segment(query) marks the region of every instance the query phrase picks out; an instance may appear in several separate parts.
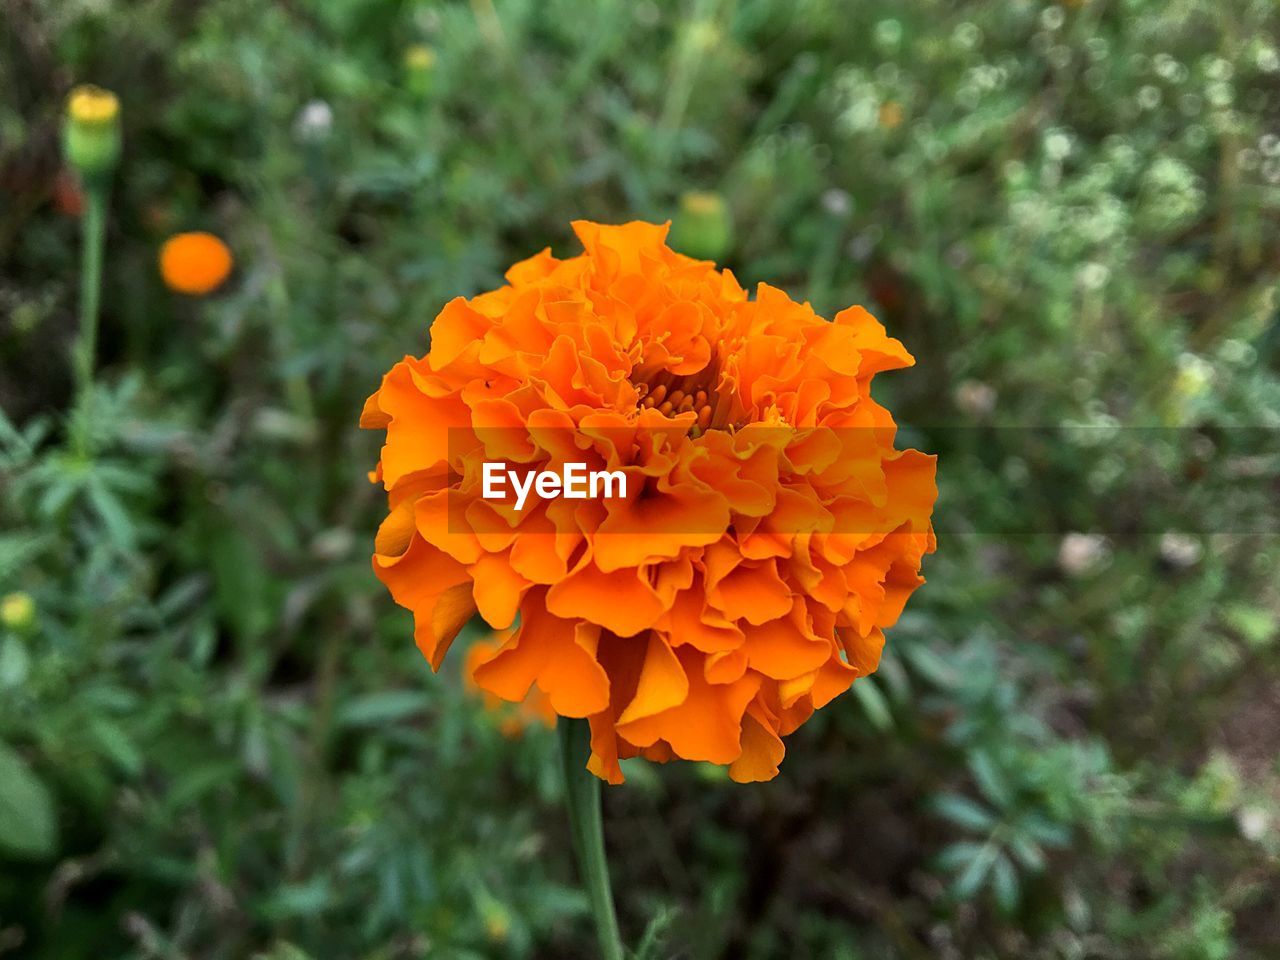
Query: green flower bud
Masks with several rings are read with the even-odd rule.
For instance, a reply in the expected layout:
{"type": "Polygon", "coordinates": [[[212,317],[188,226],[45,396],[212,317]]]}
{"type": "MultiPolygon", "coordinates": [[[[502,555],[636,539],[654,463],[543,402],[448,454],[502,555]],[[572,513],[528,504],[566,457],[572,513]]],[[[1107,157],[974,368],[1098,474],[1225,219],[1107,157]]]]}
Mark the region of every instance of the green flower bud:
{"type": "Polygon", "coordinates": [[[117,164],[121,148],[120,111],[118,98],[109,91],[90,85],[80,85],[73,90],[68,100],[63,132],[64,154],[68,163],[87,181],[107,178],[117,164]]]}
{"type": "Polygon", "coordinates": [[[671,247],[689,256],[700,259],[719,260],[728,253],[732,245],[733,231],[732,219],[725,201],[719,194],[707,192],[688,192],[682,197],[679,211],[672,223],[669,240],[671,247]]]}

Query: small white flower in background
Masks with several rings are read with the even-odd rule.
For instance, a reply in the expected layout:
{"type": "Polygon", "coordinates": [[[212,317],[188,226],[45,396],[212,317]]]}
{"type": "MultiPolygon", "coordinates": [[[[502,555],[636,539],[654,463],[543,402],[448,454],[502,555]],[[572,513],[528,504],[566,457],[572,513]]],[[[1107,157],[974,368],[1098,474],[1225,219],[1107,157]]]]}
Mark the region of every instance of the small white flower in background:
{"type": "Polygon", "coordinates": [[[1065,21],[1065,12],[1062,7],[1054,5],[1047,7],[1041,12],[1040,19],[1041,26],[1045,29],[1051,31],[1059,29],[1065,21]]]}
{"type": "Polygon", "coordinates": [[[1167,565],[1176,569],[1186,569],[1198,563],[1203,554],[1203,547],[1198,539],[1187,534],[1175,532],[1166,532],[1161,537],[1159,547],[1160,557],[1167,565]]]}
{"type": "Polygon", "coordinates": [[[860,233],[851,240],[848,245],[848,253],[855,261],[864,262],[870,258],[875,249],[880,237],[878,230],[873,227],[860,233]]]}
{"type": "Polygon", "coordinates": [[[903,33],[902,24],[896,19],[886,19],[878,22],[874,29],[874,35],[877,43],[882,46],[891,48],[895,47],[900,43],[903,33]]]}
{"type": "Polygon", "coordinates": [[[348,528],[334,527],[321,532],[314,537],[311,543],[312,554],[319,559],[330,560],[340,559],[349,553],[354,543],[354,535],[348,528]]]}
{"type": "Polygon", "coordinates": [[[1220,355],[1225,362],[1237,366],[1249,366],[1257,361],[1257,350],[1247,342],[1233,337],[1224,341],[1219,348],[1220,355]]]}
{"type": "Polygon", "coordinates": [[[435,9],[424,6],[415,11],[413,16],[415,24],[422,33],[433,36],[441,27],[441,14],[435,9]]]}
{"type": "Polygon", "coordinates": [[[1088,262],[1080,267],[1077,272],[1077,280],[1085,289],[1092,290],[1100,289],[1107,283],[1110,273],[1109,269],[1104,265],[1096,262],[1088,262]]]}
{"type": "Polygon", "coordinates": [[[855,67],[844,67],[835,77],[835,89],[839,113],[836,120],[837,128],[846,135],[873,130],[879,125],[879,115],[882,97],[877,87],[865,72],[855,67]]]}
{"type": "Polygon", "coordinates": [[[1066,158],[1073,150],[1073,138],[1070,134],[1061,130],[1053,130],[1046,134],[1044,141],[1044,151],[1051,161],[1059,161],[1066,158]]]}
{"type": "Polygon", "coordinates": [[[333,121],[333,112],[331,106],[325,101],[317,99],[306,103],[296,117],[294,123],[294,133],[299,141],[305,143],[316,143],[325,141],[331,132],[333,121]]]}
{"type": "Polygon", "coordinates": [[[1208,77],[1213,80],[1224,82],[1231,79],[1234,73],[1234,69],[1231,62],[1221,57],[1211,57],[1207,63],[1205,71],[1208,77]]]}
{"type": "Polygon", "coordinates": [[[1087,534],[1074,532],[1066,535],[1061,541],[1058,554],[1058,564],[1061,570],[1071,576],[1082,576],[1098,568],[1109,556],[1110,548],[1106,538],[1098,534],[1087,534]]]}
{"type": "Polygon", "coordinates": [[[1186,229],[1198,221],[1205,206],[1206,196],[1199,177],[1191,167],[1175,158],[1160,156],[1141,175],[1137,213],[1139,223],[1151,231],[1166,235],[1186,229]]]}
{"type": "Polygon", "coordinates": [[[983,35],[981,29],[975,24],[967,21],[958,25],[953,32],[953,41],[959,49],[969,50],[974,49],[981,41],[983,35]]]}
{"type": "Polygon", "coordinates": [[[1212,81],[1206,88],[1206,94],[1210,104],[1218,108],[1225,108],[1233,102],[1234,94],[1232,86],[1224,81],[1212,81]]]}
{"type": "Polygon", "coordinates": [[[1157,74],[1163,79],[1171,82],[1178,83],[1185,79],[1185,67],[1167,53],[1159,53],[1153,59],[1153,66],[1157,74]]]}
{"type": "Polygon", "coordinates": [[[996,389],[987,383],[975,380],[965,380],[958,385],[955,391],[954,399],[957,406],[961,411],[975,418],[984,418],[988,416],[994,411],[998,395],[996,389]]]}
{"type": "Polygon", "coordinates": [[[830,188],[822,194],[821,203],[826,212],[834,217],[841,218],[848,216],[852,209],[852,198],[847,192],[838,188],[830,188]]]}
{"type": "Polygon", "coordinates": [[[1174,388],[1177,393],[1186,398],[1194,398],[1203,394],[1213,380],[1213,366],[1202,357],[1185,351],[1178,359],[1174,388]]]}
{"type": "Polygon", "coordinates": [[[1271,814],[1264,808],[1256,806],[1249,806],[1239,810],[1237,816],[1237,824],[1241,834],[1245,839],[1256,842],[1262,839],[1268,831],[1271,825],[1271,814]]]}

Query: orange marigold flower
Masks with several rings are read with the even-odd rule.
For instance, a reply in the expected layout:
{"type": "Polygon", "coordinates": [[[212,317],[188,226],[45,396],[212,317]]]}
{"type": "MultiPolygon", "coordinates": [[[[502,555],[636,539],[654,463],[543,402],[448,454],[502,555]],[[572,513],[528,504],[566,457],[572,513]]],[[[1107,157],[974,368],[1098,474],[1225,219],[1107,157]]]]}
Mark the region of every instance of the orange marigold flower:
{"type": "Polygon", "coordinates": [[[855,680],[876,670],[885,635],[918,585],[922,556],[934,549],[935,458],[894,446],[895,421],[870,395],[874,374],[911,365],[915,359],[866,310],[852,306],[829,322],[766,283],[750,298],[730,272],[674,252],[666,244],[667,226],[636,222],[614,227],[579,221],[573,225],[586,253],[562,261],[546,250],[511,267],[501,289],[448,303],[432,324],[430,352],[396,363],[367,402],[360,423],[387,432],[374,478],[387,489],[389,511],[376,536],[373,568],[397,602],[414,613],[416,643],[436,670],[460,628],[477,612],[492,628],[511,631],[473,674],[477,686],[502,699],[521,702],[535,686],[557,715],[590,719],[591,772],[620,783],[620,758],[689,759],[725,765],[738,782],[771,779],[784,755],[782,739],[855,680]],[[527,474],[579,461],[627,475],[626,496],[594,500],[532,499],[523,509],[482,496],[483,464],[497,460],[527,474]]]}
{"type": "Polygon", "coordinates": [[[515,630],[509,629],[494,632],[488,639],[476,641],[468,648],[464,668],[464,684],[468,690],[479,695],[488,710],[501,713],[500,730],[509,738],[520,736],[530,725],[541,724],[549,728],[554,728],[557,715],[540,689],[532,687],[517,707],[513,711],[498,697],[478,684],[475,678],[476,671],[495,657],[515,630]]]}
{"type": "Polygon", "coordinates": [[[167,286],[174,291],[190,295],[205,295],[218,288],[230,274],[233,264],[231,252],[223,241],[211,233],[197,231],[176,234],[165,241],[160,252],[159,263],[162,276],[167,286]]]}
{"type": "Polygon", "coordinates": [[[895,101],[887,101],[880,105],[878,113],[879,124],[885,129],[892,130],[900,126],[904,118],[904,111],[900,104],[895,101]]]}

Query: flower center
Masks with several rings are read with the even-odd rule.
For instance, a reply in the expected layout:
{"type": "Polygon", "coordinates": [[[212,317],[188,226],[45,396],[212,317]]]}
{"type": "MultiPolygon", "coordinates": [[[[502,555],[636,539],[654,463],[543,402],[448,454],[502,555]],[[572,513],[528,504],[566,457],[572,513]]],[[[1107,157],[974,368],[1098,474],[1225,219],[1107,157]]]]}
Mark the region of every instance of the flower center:
{"type": "Polygon", "coordinates": [[[657,409],[667,417],[692,412],[697,416],[691,432],[695,438],[712,427],[719,397],[715,386],[717,372],[713,365],[693,374],[679,377],[664,369],[638,386],[641,396],[639,402],[640,407],[657,409]]]}

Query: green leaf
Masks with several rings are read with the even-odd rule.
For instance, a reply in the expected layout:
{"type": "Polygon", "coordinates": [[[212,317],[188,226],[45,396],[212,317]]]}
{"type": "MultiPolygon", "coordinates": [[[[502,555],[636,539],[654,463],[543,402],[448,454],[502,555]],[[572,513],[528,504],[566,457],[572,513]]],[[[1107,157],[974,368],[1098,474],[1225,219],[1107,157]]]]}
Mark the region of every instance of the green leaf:
{"type": "Polygon", "coordinates": [[[983,750],[974,750],[969,757],[969,767],[979,787],[986,798],[999,808],[1006,808],[1012,803],[1012,792],[1003,774],[999,771],[989,753],[983,750]]]}
{"type": "Polygon", "coordinates": [[[253,960],[312,960],[311,955],[295,945],[286,941],[279,941],[270,948],[269,952],[255,955],[253,960]]]}
{"type": "Polygon", "coordinates": [[[275,921],[292,918],[315,916],[322,912],[332,900],[332,891],[328,880],[323,877],[316,877],[303,883],[283,886],[278,889],[259,906],[258,913],[264,918],[275,921]]]}
{"type": "Polygon", "coordinates": [[[32,534],[13,533],[0,535],[0,578],[7,580],[36,556],[44,546],[44,538],[32,534]]]}
{"type": "Polygon", "coordinates": [[[993,863],[992,872],[992,889],[998,906],[1006,914],[1012,913],[1017,907],[1020,897],[1020,888],[1016,872],[1010,860],[1003,854],[999,854],[993,863]]]}
{"type": "Polygon", "coordinates": [[[666,952],[663,948],[663,941],[677,915],[677,911],[669,907],[663,906],[657,911],[648,924],[636,948],[632,953],[632,960],[659,960],[666,952]]]}
{"type": "Polygon", "coordinates": [[[341,726],[375,726],[387,723],[393,723],[423,712],[430,705],[430,698],[425,692],[414,690],[389,690],[351,699],[342,707],[337,716],[337,723],[341,726]]]}
{"type": "Polygon", "coordinates": [[[959,900],[967,900],[972,898],[983,885],[998,855],[997,849],[991,844],[984,844],[970,861],[952,886],[952,895],[959,900]]]}
{"type": "Polygon", "coordinates": [[[954,667],[929,647],[921,643],[902,644],[901,653],[924,678],[939,687],[946,689],[957,687],[959,681],[959,676],[954,667]]]}
{"type": "Polygon", "coordinates": [[[50,793],[21,757],[9,747],[0,742],[0,847],[15,855],[37,859],[47,858],[55,852],[57,844],[57,833],[54,807],[50,793]]]}
{"type": "Polygon", "coordinates": [[[92,718],[89,722],[89,729],[101,748],[115,763],[120,770],[130,776],[136,776],[141,770],[144,762],[141,753],[126,731],[113,720],[101,715],[92,718]]]}
{"type": "Polygon", "coordinates": [[[871,678],[864,678],[853,682],[852,689],[860,703],[868,719],[876,729],[883,731],[890,729],[893,725],[893,720],[888,703],[880,689],[871,678]]]}
{"type": "Polygon", "coordinates": [[[936,860],[937,869],[953,872],[959,870],[977,856],[984,844],[971,841],[960,841],[949,845],[939,854],[936,860]]]}
{"type": "Polygon", "coordinates": [[[134,528],[127,509],[107,486],[96,479],[87,486],[87,496],[111,541],[122,550],[132,548],[135,537],[134,528]]]}
{"type": "Polygon", "coordinates": [[[1036,813],[1032,813],[1023,818],[1020,825],[1029,835],[1033,837],[1046,847],[1055,848],[1064,848],[1070,843],[1070,830],[1065,826],[1055,823],[1036,813]]]}
{"type": "Polygon", "coordinates": [[[1223,610],[1223,617],[1227,624],[1235,631],[1252,647],[1256,649],[1268,645],[1275,637],[1280,627],[1280,620],[1275,613],[1264,608],[1243,603],[1231,604],[1223,610]]]}
{"type": "Polygon", "coordinates": [[[30,658],[22,641],[13,636],[0,643],[0,688],[15,688],[21,686],[27,678],[30,668],[30,658]]]}
{"type": "Polygon", "coordinates": [[[251,639],[266,629],[276,614],[271,605],[269,593],[273,579],[264,566],[264,552],[228,523],[207,535],[206,550],[214,581],[214,602],[220,616],[241,639],[251,639]]]}
{"type": "Polygon", "coordinates": [[[164,799],[164,809],[167,814],[172,814],[197,802],[213,790],[237,784],[242,769],[237,762],[222,760],[214,760],[205,764],[184,771],[181,776],[175,779],[164,799]]]}
{"type": "Polygon", "coordinates": [[[911,700],[911,683],[910,678],[900,659],[890,654],[882,657],[876,672],[877,682],[885,687],[889,699],[896,704],[908,704],[911,700]]]}
{"type": "Polygon", "coordinates": [[[994,827],[997,821],[991,813],[974,801],[961,795],[950,793],[943,793],[935,796],[932,802],[933,809],[941,816],[963,827],[976,831],[987,831],[994,827]]]}
{"type": "Polygon", "coordinates": [[[1009,840],[1009,848],[1017,860],[1023,864],[1028,870],[1038,872],[1045,867],[1045,857],[1042,849],[1033,839],[1020,833],[1015,833],[1009,840]]]}

